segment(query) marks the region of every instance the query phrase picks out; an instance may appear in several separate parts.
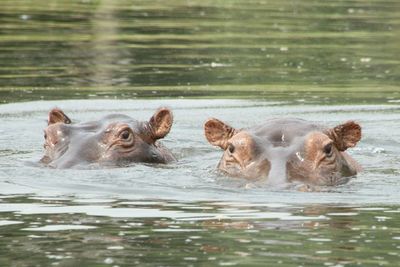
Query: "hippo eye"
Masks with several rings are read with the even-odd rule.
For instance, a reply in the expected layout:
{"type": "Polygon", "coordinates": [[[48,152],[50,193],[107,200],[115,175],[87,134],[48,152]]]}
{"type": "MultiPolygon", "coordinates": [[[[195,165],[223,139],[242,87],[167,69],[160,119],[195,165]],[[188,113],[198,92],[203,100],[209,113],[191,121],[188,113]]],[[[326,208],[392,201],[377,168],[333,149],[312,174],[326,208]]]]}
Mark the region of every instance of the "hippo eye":
{"type": "Polygon", "coordinates": [[[229,153],[233,154],[235,150],[235,148],[231,143],[230,145],[229,143],[228,148],[229,153]]]}
{"type": "Polygon", "coordinates": [[[47,133],[45,131],[44,135],[44,139],[47,139],[47,133]]]}
{"type": "Polygon", "coordinates": [[[130,135],[131,135],[130,131],[127,130],[123,131],[120,135],[121,139],[125,140],[129,139],[130,135]]]}
{"type": "Polygon", "coordinates": [[[330,144],[325,145],[323,149],[324,153],[329,157],[332,156],[332,150],[333,152],[332,147],[332,143],[328,143],[330,144]]]}

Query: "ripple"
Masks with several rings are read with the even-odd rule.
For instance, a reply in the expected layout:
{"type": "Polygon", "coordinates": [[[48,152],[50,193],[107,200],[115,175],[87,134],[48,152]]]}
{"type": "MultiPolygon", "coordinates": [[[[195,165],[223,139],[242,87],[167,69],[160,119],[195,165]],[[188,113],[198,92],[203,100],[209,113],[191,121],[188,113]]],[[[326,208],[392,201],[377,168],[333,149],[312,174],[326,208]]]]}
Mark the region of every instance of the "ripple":
{"type": "Polygon", "coordinates": [[[88,230],[97,228],[96,226],[80,225],[70,225],[67,224],[63,225],[48,225],[40,227],[36,227],[24,228],[21,230],[28,231],[39,231],[48,232],[59,231],[78,230],[88,230]]]}
{"type": "Polygon", "coordinates": [[[0,220],[0,226],[4,226],[18,224],[24,223],[21,221],[5,220],[0,220]]]}
{"type": "Polygon", "coordinates": [[[332,240],[328,238],[310,238],[307,240],[318,242],[331,242],[332,240]]]}
{"type": "Polygon", "coordinates": [[[335,212],[333,213],[328,213],[325,215],[332,216],[356,216],[360,213],[352,212],[335,212]]]}

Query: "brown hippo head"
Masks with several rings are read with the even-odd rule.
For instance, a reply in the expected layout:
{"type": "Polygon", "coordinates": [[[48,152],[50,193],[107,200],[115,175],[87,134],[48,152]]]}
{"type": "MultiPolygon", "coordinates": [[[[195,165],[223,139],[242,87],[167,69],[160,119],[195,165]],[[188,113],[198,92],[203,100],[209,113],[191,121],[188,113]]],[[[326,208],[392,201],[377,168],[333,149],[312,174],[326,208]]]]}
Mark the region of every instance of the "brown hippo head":
{"type": "Polygon", "coordinates": [[[138,121],[128,116],[119,114],[108,115],[97,121],[72,124],[71,120],[62,110],[55,108],[49,112],[48,119],[48,125],[44,132],[45,144],[44,142],[45,154],[40,161],[50,166],[58,168],[66,168],[78,165],[85,165],[93,163],[97,163],[105,165],[121,165],[132,162],[165,163],[175,160],[173,155],[157,141],[167,135],[171,128],[173,121],[172,112],[166,108],[162,108],[156,111],[149,121],[138,121]]]}
{"type": "Polygon", "coordinates": [[[347,182],[350,176],[354,176],[361,167],[344,151],[350,147],[354,147],[361,138],[361,128],[357,123],[350,121],[332,128],[328,128],[299,119],[271,119],[261,125],[243,129],[236,129],[217,119],[210,119],[205,124],[205,136],[210,143],[223,149],[224,153],[219,163],[218,168],[229,175],[250,178],[259,178],[268,177],[269,183],[282,183],[286,181],[299,180],[307,183],[319,185],[335,185],[347,182]]]}

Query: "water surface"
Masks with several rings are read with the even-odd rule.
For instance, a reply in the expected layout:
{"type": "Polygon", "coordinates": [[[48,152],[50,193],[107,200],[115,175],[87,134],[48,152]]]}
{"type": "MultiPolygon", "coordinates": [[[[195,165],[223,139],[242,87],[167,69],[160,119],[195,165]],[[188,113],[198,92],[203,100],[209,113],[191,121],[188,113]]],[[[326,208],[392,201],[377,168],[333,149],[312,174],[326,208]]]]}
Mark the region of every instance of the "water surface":
{"type": "Polygon", "coordinates": [[[260,1],[158,0],[152,1],[110,0],[52,1],[36,0],[34,5],[28,0],[2,0],[0,10],[0,90],[3,101],[19,101],[27,99],[74,97],[75,93],[86,96],[88,90],[95,94],[99,92],[109,95],[122,90],[140,96],[212,96],[219,95],[244,97],[258,92],[314,91],[377,92],[381,93],[398,91],[400,58],[399,38],[400,6],[399,1],[383,0],[351,0],[328,2],[324,1],[278,0],[260,1]],[[31,96],[37,90],[45,90],[42,94],[31,96]]]}
{"type": "Polygon", "coordinates": [[[195,0],[57,0],[2,0],[0,6],[0,137],[0,266],[9,266],[354,266],[398,266],[400,252],[399,142],[400,64],[400,3],[394,0],[291,1],[195,0]],[[272,117],[298,117],[333,126],[350,119],[357,120],[363,127],[363,139],[351,153],[366,169],[346,185],[324,189],[320,192],[299,192],[292,188],[272,188],[260,183],[223,177],[214,171],[222,151],[210,146],[203,136],[202,126],[206,118],[215,116],[237,127],[246,127],[272,117]],[[115,169],[56,170],[38,166],[37,161],[42,155],[43,131],[48,110],[55,106],[62,107],[76,122],[95,119],[112,112],[124,113],[139,119],[148,119],[159,106],[170,106],[175,112],[175,125],[164,142],[180,160],[168,166],[137,165],[115,169]]]}
{"type": "Polygon", "coordinates": [[[15,103],[0,106],[2,129],[0,141],[0,235],[2,235],[4,263],[9,264],[16,255],[34,253],[36,262],[72,265],[108,264],[169,265],[211,264],[222,265],[263,265],[267,263],[287,265],[361,265],[365,266],[390,265],[399,260],[400,232],[398,221],[400,198],[398,192],[400,173],[398,165],[400,132],[396,123],[400,118],[400,106],[389,101],[386,105],[321,105],[295,100],[277,102],[258,100],[76,100],[15,103]],[[239,127],[246,127],[272,117],[298,117],[333,126],[349,119],[357,120],[363,127],[363,140],[350,152],[366,169],[346,185],[322,188],[321,192],[299,192],[294,187],[274,188],[263,183],[225,177],[216,172],[215,167],[223,152],[209,145],[203,135],[203,122],[212,115],[239,127]],[[43,152],[43,134],[48,110],[55,106],[61,107],[75,121],[93,120],[110,113],[123,113],[142,120],[149,119],[158,106],[169,106],[174,112],[175,122],[172,130],[163,142],[178,158],[178,162],[168,165],[149,165],[137,164],[124,168],[100,169],[50,169],[36,164],[43,152]],[[88,246],[89,250],[82,250],[82,243],[88,246]]]}

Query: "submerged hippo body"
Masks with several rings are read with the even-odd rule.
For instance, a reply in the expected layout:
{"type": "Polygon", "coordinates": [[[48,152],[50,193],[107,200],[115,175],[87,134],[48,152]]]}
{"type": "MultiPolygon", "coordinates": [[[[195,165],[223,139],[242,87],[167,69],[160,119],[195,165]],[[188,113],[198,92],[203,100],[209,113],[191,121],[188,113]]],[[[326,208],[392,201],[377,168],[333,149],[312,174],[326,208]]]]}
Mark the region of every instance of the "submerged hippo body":
{"type": "Polygon", "coordinates": [[[269,183],[282,183],[295,180],[314,185],[337,185],[347,182],[351,176],[355,175],[362,168],[344,151],[350,147],[354,147],[361,138],[361,127],[356,123],[352,121],[337,126],[333,128],[329,128],[300,119],[271,119],[260,125],[243,129],[236,129],[216,119],[210,119],[205,124],[205,135],[210,143],[223,149],[224,153],[220,162],[218,168],[229,175],[250,178],[261,178],[268,177],[269,183]]]}
{"type": "Polygon", "coordinates": [[[82,166],[94,163],[98,163],[102,165],[113,166],[123,165],[132,162],[167,163],[174,160],[173,155],[157,141],[167,135],[171,128],[173,120],[171,111],[165,108],[159,109],[152,117],[149,121],[138,121],[128,116],[120,114],[114,114],[106,116],[97,121],[72,124],[70,119],[61,110],[56,108],[49,112],[48,121],[48,126],[44,131],[45,142],[44,146],[45,150],[45,154],[41,160],[41,162],[55,168],[66,168],[73,167],[78,165],[82,166]]]}

